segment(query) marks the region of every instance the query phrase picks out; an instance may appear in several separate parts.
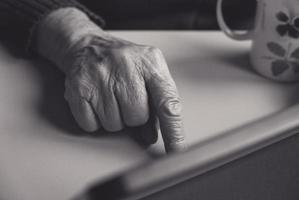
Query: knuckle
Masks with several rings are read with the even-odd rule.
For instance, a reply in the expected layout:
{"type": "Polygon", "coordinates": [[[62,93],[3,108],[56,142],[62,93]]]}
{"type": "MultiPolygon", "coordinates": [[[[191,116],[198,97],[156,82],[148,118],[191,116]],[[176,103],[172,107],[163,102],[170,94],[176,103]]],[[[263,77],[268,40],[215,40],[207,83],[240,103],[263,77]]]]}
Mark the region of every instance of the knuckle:
{"type": "Polygon", "coordinates": [[[166,61],[162,52],[159,48],[153,47],[149,47],[148,53],[146,55],[146,59],[148,62],[146,63],[150,63],[151,68],[151,72],[154,73],[164,74],[168,69],[166,61]]]}
{"type": "Polygon", "coordinates": [[[167,99],[161,102],[159,108],[165,116],[163,117],[180,117],[182,109],[182,106],[179,98],[167,98],[167,99]]]}
{"type": "Polygon", "coordinates": [[[89,101],[92,97],[94,92],[95,91],[93,86],[84,78],[80,76],[75,76],[77,77],[72,78],[72,80],[68,81],[66,88],[67,90],[71,90],[73,94],[74,93],[79,97],[83,98],[89,101]]]}
{"type": "Polygon", "coordinates": [[[80,83],[82,84],[79,84],[77,89],[79,97],[80,97],[88,101],[90,101],[92,99],[93,93],[94,90],[91,87],[84,83],[80,83]]]}
{"type": "Polygon", "coordinates": [[[154,51],[155,55],[159,56],[163,56],[163,53],[161,49],[157,48],[156,47],[154,51]]]}
{"type": "Polygon", "coordinates": [[[112,52],[116,52],[116,55],[120,55],[124,58],[128,58],[132,53],[132,51],[130,47],[122,47],[112,52]]]}
{"type": "Polygon", "coordinates": [[[149,47],[149,52],[154,55],[156,56],[160,56],[164,54],[162,52],[159,48],[155,47],[149,47]]]}

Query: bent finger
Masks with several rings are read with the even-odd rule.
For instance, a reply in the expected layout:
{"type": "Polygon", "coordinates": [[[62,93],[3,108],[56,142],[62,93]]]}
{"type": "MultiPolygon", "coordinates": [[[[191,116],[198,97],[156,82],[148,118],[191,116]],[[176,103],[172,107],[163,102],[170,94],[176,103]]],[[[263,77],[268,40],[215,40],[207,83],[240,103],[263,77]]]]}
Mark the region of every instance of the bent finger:
{"type": "Polygon", "coordinates": [[[96,116],[90,104],[84,99],[78,96],[77,97],[73,95],[71,96],[73,97],[68,97],[67,100],[69,104],[71,111],[76,121],[80,127],[84,130],[89,132],[93,132],[99,129],[100,128],[100,124],[99,124],[96,116]]]}
{"type": "Polygon", "coordinates": [[[135,77],[130,80],[126,82],[126,84],[121,83],[117,85],[116,89],[115,94],[119,103],[120,108],[123,120],[126,126],[130,127],[134,127],[143,125],[148,121],[149,117],[149,112],[148,99],[147,92],[145,87],[144,80],[140,80],[142,79],[136,75],[135,77]]]}
{"type": "Polygon", "coordinates": [[[103,89],[102,91],[98,91],[97,98],[96,96],[93,100],[92,98],[92,104],[104,129],[109,132],[116,132],[122,130],[124,126],[122,120],[118,103],[114,94],[113,91],[108,91],[110,90],[103,89]]]}

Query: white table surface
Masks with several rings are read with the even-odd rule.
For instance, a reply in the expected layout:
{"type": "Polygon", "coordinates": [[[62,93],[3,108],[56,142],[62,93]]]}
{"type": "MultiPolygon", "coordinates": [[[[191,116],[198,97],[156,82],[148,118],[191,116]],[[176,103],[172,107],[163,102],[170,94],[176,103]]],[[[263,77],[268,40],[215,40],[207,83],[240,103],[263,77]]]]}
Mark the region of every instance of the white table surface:
{"type": "MultiPolygon", "coordinates": [[[[105,136],[93,138],[76,136],[80,131],[71,117],[66,103],[63,98],[63,76],[57,69],[42,62],[35,62],[14,56],[0,44],[0,200],[63,200],[68,199],[94,180],[102,180],[114,174],[139,164],[149,159],[148,154],[124,136],[105,136]]],[[[190,145],[211,138],[231,129],[284,109],[298,102],[299,84],[287,84],[277,83],[266,79],[256,74],[251,70],[248,58],[248,54],[250,50],[250,42],[236,42],[229,39],[219,32],[164,32],[132,31],[134,32],[111,32],[116,36],[139,43],[153,45],[162,49],[178,87],[183,103],[184,108],[183,112],[187,140],[190,145]]],[[[149,151],[162,151],[162,142],[160,141],[149,151]]]]}

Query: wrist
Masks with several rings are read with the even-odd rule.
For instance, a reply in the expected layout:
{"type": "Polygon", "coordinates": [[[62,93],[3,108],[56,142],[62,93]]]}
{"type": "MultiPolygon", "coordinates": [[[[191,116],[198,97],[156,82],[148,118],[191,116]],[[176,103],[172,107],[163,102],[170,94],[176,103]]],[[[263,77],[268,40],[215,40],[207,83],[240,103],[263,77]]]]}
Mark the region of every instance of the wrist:
{"type": "Polygon", "coordinates": [[[57,65],[64,72],[68,71],[67,67],[68,67],[67,61],[72,48],[83,38],[88,35],[105,35],[104,31],[89,19],[87,15],[83,12],[76,8],[63,8],[52,12],[48,16],[44,18],[38,26],[37,31],[37,51],[39,55],[51,61],[57,65]]]}

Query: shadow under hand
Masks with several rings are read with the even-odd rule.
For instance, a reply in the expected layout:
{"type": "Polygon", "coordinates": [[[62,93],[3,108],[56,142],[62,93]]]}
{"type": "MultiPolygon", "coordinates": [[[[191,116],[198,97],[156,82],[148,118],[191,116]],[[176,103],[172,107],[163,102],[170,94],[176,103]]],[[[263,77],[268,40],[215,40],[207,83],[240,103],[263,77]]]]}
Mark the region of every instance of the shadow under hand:
{"type": "Polygon", "coordinates": [[[43,118],[49,123],[62,131],[67,134],[78,136],[83,136],[87,134],[80,129],[73,118],[67,102],[65,101],[64,96],[64,83],[65,77],[63,73],[56,67],[49,63],[45,61],[40,61],[35,62],[34,65],[39,74],[42,86],[42,90],[38,107],[38,111],[43,118]]]}

